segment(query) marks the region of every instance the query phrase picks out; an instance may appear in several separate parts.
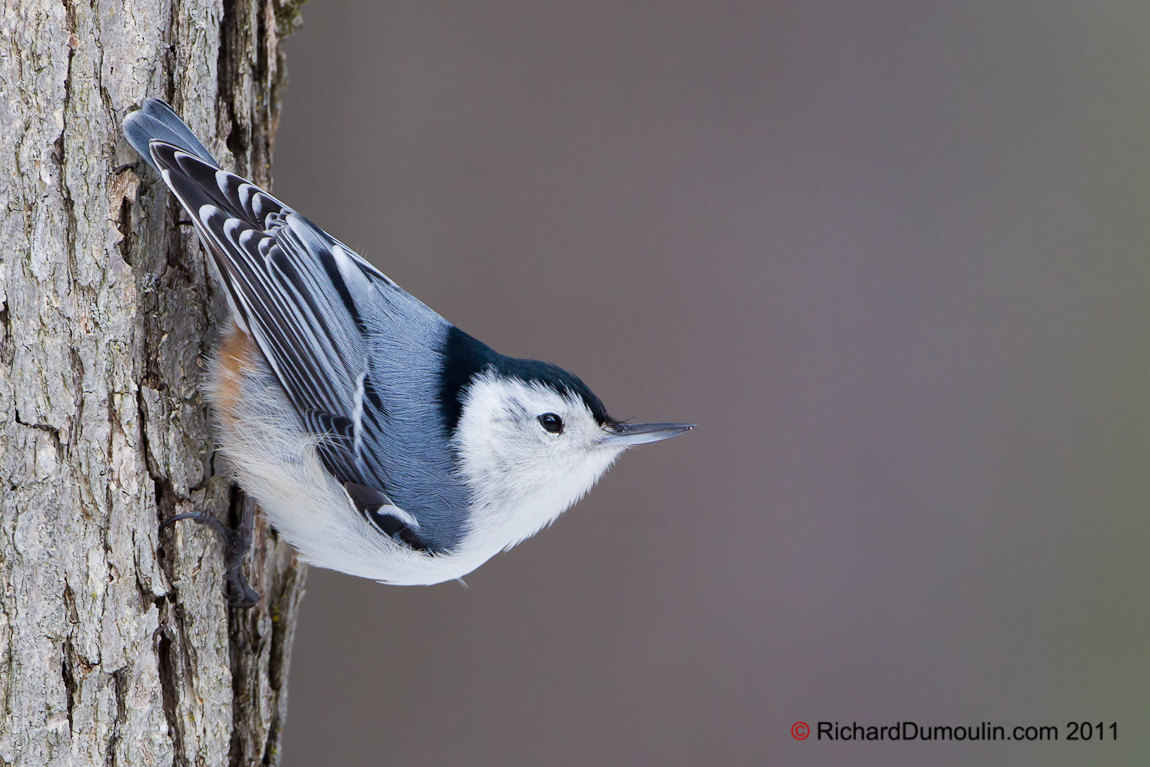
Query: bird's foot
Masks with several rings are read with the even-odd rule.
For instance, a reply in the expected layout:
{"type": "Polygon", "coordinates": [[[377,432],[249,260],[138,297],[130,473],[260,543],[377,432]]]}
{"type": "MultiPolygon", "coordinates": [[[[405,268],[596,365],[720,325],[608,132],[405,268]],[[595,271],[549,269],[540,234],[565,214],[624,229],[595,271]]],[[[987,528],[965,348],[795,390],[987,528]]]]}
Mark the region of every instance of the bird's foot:
{"type": "Polygon", "coordinates": [[[225,576],[228,587],[227,599],[231,606],[245,609],[253,607],[259,602],[259,595],[249,584],[243,571],[243,560],[251,546],[255,512],[255,501],[246,495],[243,502],[243,515],[239,527],[234,531],[206,510],[179,514],[162,523],[161,530],[179,521],[190,519],[201,525],[206,525],[216,532],[223,542],[225,559],[225,576]]]}

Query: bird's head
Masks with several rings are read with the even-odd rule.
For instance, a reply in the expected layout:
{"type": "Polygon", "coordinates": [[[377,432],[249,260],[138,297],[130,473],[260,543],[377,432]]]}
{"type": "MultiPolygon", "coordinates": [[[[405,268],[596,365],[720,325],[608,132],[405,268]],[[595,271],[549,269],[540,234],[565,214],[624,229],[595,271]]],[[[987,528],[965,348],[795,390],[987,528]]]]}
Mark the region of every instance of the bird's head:
{"type": "Polygon", "coordinates": [[[508,359],[476,374],[463,392],[461,413],[454,435],[463,473],[479,503],[495,508],[506,506],[516,508],[528,502],[538,509],[541,527],[582,497],[622,452],[632,446],[676,436],[692,428],[689,423],[627,424],[611,418],[600,401],[580,379],[553,365],[534,361],[508,359]]]}

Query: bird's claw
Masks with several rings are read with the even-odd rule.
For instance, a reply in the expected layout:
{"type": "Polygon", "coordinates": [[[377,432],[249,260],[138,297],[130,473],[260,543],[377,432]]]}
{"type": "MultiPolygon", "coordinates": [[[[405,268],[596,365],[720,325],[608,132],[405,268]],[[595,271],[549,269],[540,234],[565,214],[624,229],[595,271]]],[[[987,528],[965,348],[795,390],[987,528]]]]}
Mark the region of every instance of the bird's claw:
{"type": "Polygon", "coordinates": [[[224,547],[225,561],[225,577],[228,587],[227,599],[231,606],[246,609],[253,607],[259,602],[259,594],[250,586],[243,572],[243,560],[251,546],[254,523],[255,502],[251,497],[245,497],[242,517],[239,527],[234,531],[206,510],[179,514],[163,522],[160,529],[164,529],[179,521],[191,519],[198,524],[209,526],[221,539],[224,547]]]}

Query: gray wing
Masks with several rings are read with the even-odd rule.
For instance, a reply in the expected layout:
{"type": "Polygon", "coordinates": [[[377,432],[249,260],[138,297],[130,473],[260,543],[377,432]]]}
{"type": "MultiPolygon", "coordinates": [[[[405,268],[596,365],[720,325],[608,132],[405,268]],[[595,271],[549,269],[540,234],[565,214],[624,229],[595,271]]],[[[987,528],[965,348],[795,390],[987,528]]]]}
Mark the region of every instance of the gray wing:
{"type": "Polygon", "coordinates": [[[421,538],[417,520],[396,507],[388,497],[382,465],[364,459],[382,439],[382,403],[371,379],[361,304],[371,305],[379,286],[395,288],[394,283],[360,257],[265,191],[205,160],[200,154],[157,139],[149,143],[150,155],[168,185],[189,213],[219,268],[235,319],[256,342],[308,431],[322,437],[316,448],[327,469],[347,488],[364,488],[348,494],[352,502],[378,530],[419,550],[431,549],[421,538]],[[379,494],[369,502],[363,501],[364,489],[379,494]],[[367,402],[373,402],[379,407],[365,408],[367,402]]]}

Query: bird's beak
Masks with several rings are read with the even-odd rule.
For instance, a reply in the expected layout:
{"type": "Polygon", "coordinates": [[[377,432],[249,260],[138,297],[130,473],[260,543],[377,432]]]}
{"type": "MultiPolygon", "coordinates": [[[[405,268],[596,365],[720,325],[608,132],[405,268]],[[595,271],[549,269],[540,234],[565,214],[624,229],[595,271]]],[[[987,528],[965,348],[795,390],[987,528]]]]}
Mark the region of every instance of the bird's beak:
{"type": "Polygon", "coordinates": [[[600,445],[607,447],[622,448],[663,440],[680,435],[694,428],[695,424],[667,423],[633,424],[620,423],[612,426],[608,426],[606,435],[600,440],[600,445]]]}

